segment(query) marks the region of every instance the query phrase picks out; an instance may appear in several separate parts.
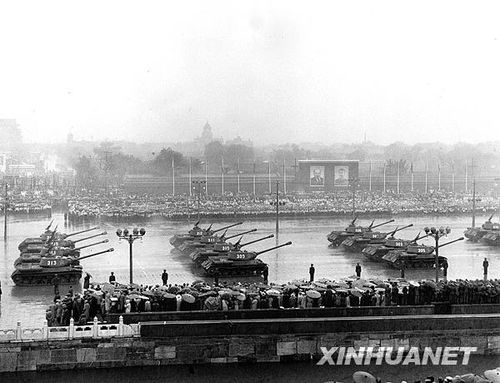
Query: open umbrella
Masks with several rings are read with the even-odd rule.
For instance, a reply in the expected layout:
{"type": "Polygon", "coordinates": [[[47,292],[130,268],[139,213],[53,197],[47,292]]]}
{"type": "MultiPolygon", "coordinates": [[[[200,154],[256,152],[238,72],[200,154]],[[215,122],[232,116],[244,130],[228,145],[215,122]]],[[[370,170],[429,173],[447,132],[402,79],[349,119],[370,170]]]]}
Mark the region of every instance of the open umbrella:
{"type": "Polygon", "coordinates": [[[195,302],[195,297],[192,295],[187,293],[182,295],[182,299],[186,302],[191,304],[195,302]]]}
{"type": "Polygon", "coordinates": [[[353,374],[353,381],[356,383],[376,383],[376,378],[372,375],[370,373],[361,371],[358,371],[353,374]]]}
{"type": "Polygon", "coordinates": [[[315,290],[308,290],[306,293],[307,296],[313,299],[316,299],[321,297],[321,293],[315,290]]]}
{"type": "Polygon", "coordinates": [[[246,297],[243,293],[240,293],[234,297],[239,301],[243,301],[247,298],[246,297]]]}
{"type": "Polygon", "coordinates": [[[266,294],[270,296],[278,296],[282,293],[281,292],[275,289],[270,289],[266,291],[266,294]]]}

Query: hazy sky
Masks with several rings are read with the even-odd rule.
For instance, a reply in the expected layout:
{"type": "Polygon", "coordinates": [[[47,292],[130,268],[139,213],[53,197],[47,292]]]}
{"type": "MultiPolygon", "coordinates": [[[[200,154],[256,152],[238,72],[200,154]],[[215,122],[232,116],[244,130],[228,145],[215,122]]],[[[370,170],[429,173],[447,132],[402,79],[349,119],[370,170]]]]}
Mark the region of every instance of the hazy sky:
{"type": "Polygon", "coordinates": [[[145,141],[171,141],[190,140],[198,135],[208,119],[216,135],[230,138],[240,135],[257,143],[312,142],[360,142],[365,132],[368,139],[378,143],[423,141],[468,142],[500,140],[500,3],[496,1],[283,1],[213,1],[84,1],[0,1],[0,118],[17,118],[26,140],[62,141],[70,131],[79,139],[121,139],[145,141]]]}

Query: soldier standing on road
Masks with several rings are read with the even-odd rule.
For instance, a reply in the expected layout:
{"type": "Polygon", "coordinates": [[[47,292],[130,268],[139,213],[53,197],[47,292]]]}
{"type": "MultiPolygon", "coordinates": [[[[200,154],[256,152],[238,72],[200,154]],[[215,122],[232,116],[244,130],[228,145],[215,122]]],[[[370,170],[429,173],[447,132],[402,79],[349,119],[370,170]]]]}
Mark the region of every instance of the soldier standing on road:
{"type": "Polygon", "coordinates": [[[59,295],[59,285],[61,281],[57,274],[56,273],[53,279],[52,278],[52,283],[54,286],[54,293],[55,295],[59,295]]]}
{"type": "Polygon", "coordinates": [[[91,275],[88,273],[87,272],[85,278],[84,276],[84,281],[83,288],[85,289],[89,289],[90,285],[90,281],[91,275]]]}
{"type": "Polygon", "coordinates": [[[447,280],[447,275],[448,263],[446,259],[443,262],[443,276],[445,283],[447,280]]]}
{"type": "Polygon", "coordinates": [[[267,266],[264,270],[262,276],[263,274],[264,283],[267,284],[268,282],[268,274],[269,272],[267,266]]]}
{"type": "Polygon", "coordinates": [[[114,272],[111,272],[111,275],[109,277],[109,283],[114,283],[116,280],[116,276],[115,278],[114,272]]]}
{"type": "Polygon", "coordinates": [[[310,278],[310,282],[313,282],[314,280],[315,269],[313,264],[312,263],[309,270],[310,278]]]}
{"type": "Polygon", "coordinates": [[[361,273],[362,269],[359,263],[358,262],[355,268],[355,271],[358,278],[362,277],[361,276],[361,273]]]}
{"type": "Polygon", "coordinates": [[[488,277],[487,278],[488,270],[489,263],[487,259],[488,258],[484,258],[483,265],[484,277],[484,281],[486,281],[488,277]]]}
{"type": "Polygon", "coordinates": [[[162,275],[161,275],[163,286],[166,286],[168,282],[168,274],[164,268],[162,275]]]}
{"type": "Polygon", "coordinates": [[[0,282],[0,302],[1,300],[2,294],[1,281],[0,282]]]}

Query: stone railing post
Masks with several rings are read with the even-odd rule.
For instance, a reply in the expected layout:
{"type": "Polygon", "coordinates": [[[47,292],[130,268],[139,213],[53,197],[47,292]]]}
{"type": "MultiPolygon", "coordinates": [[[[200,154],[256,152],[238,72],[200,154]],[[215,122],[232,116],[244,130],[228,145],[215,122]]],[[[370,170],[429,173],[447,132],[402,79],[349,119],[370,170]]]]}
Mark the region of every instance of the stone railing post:
{"type": "Polygon", "coordinates": [[[69,339],[73,339],[74,337],[75,330],[74,325],[74,320],[72,317],[70,320],[68,335],[69,339]]]}
{"type": "Polygon", "coordinates": [[[46,319],[43,324],[42,331],[42,339],[44,339],[44,340],[48,339],[49,332],[48,331],[48,323],[46,319]]]}
{"type": "Polygon", "coordinates": [[[98,331],[99,329],[98,324],[98,320],[96,316],[95,316],[93,321],[92,336],[94,338],[98,338],[98,331]]]}
{"type": "Polygon", "coordinates": [[[118,336],[121,337],[124,335],[124,330],[123,317],[121,314],[119,318],[118,331],[118,336]]]}
{"type": "Polygon", "coordinates": [[[19,321],[17,322],[16,331],[16,339],[17,341],[21,341],[22,339],[22,333],[21,322],[19,321]]]}

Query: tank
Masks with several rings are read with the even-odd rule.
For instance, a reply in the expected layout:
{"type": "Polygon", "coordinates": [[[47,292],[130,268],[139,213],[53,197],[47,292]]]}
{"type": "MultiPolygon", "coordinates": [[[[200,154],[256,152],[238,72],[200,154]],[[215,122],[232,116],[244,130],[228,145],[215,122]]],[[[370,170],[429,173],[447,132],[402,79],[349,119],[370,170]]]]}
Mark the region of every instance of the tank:
{"type": "MultiPolygon", "coordinates": [[[[29,246],[37,245],[41,246],[45,245],[49,241],[62,241],[67,239],[68,237],[80,234],[98,229],[98,227],[91,228],[68,234],[62,233],[57,233],[57,224],[53,231],[49,230],[50,224],[46,229],[44,233],[39,236],[41,237],[31,238],[27,238],[18,245],[18,250],[23,251],[29,246]]],[[[68,240],[66,246],[70,246],[73,241],[68,240]]]]}
{"type": "Polygon", "coordinates": [[[366,232],[359,236],[354,236],[348,238],[342,242],[342,246],[346,249],[350,251],[356,252],[360,252],[367,246],[371,244],[383,244],[385,241],[388,235],[393,235],[397,232],[409,227],[413,226],[413,223],[405,226],[394,230],[389,232],[374,232],[370,231],[366,232]]]}
{"type": "MultiPolygon", "coordinates": [[[[410,244],[405,250],[392,250],[380,258],[381,261],[397,269],[429,269],[434,268],[435,258],[434,247],[430,246],[415,244],[410,244]]],[[[439,268],[442,268],[445,262],[447,263],[447,258],[443,256],[439,256],[438,261],[439,268]]],[[[438,246],[439,248],[454,243],[463,239],[464,238],[459,238],[438,246]]]]}
{"type": "Polygon", "coordinates": [[[490,230],[483,235],[481,239],[481,242],[491,246],[500,246],[500,224],[498,223],[496,223],[491,225],[494,229],[490,230]]]}
{"type": "Polygon", "coordinates": [[[416,244],[418,240],[428,237],[431,234],[427,234],[421,237],[420,238],[420,232],[415,238],[411,240],[403,239],[396,238],[392,236],[386,239],[383,244],[373,245],[369,245],[362,250],[362,253],[369,258],[379,258],[383,256],[392,250],[402,249],[406,249],[410,244],[416,244]]]}
{"type": "Polygon", "coordinates": [[[41,259],[45,257],[57,257],[66,256],[76,258],[80,257],[80,250],[93,246],[109,242],[110,240],[106,239],[101,241],[86,245],[75,248],[49,247],[43,248],[41,252],[35,253],[29,252],[25,252],[21,253],[19,257],[15,261],[14,266],[22,262],[40,262],[41,259]]]}
{"type": "Polygon", "coordinates": [[[241,238],[234,244],[226,242],[220,243],[215,244],[213,247],[200,249],[193,251],[190,255],[191,259],[196,263],[200,264],[204,261],[210,257],[215,256],[219,256],[224,255],[231,251],[237,251],[246,246],[268,239],[275,237],[272,233],[271,235],[248,242],[244,243],[240,243],[241,238]]]}
{"type": "Polygon", "coordinates": [[[223,238],[229,228],[237,226],[242,224],[242,221],[237,223],[233,224],[220,228],[216,230],[210,230],[206,233],[199,237],[191,239],[185,240],[177,246],[177,249],[186,254],[189,254],[193,248],[198,247],[202,247],[208,244],[212,244],[214,243],[223,241],[223,238]],[[214,234],[218,232],[225,230],[227,231],[223,235],[219,237],[214,234]]]}
{"type": "Polygon", "coordinates": [[[45,243],[41,244],[29,244],[22,249],[20,253],[33,253],[37,254],[42,253],[49,248],[55,248],[53,247],[61,248],[74,249],[76,243],[94,238],[103,235],[107,235],[107,232],[103,231],[105,232],[100,233],[73,241],[67,240],[54,240],[48,239],[45,243]]]}
{"type": "Polygon", "coordinates": [[[242,250],[231,251],[224,255],[211,257],[201,263],[200,266],[208,276],[215,277],[232,277],[263,276],[264,272],[268,270],[268,265],[256,257],[262,254],[292,244],[292,242],[288,242],[283,244],[269,248],[260,252],[240,251],[242,250]]]}
{"type": "Polygon", "coordinates": [[[197,222],[193,228],[189,230],[188,234],[177,234],[173,236],[169,239],[170,244],[175,248],[178,249],[186,242],[190,242],[198,240],[203,236],[212,235],[217,232],[224,230],[231,227],[243,224],[241,222],[221,228],[216,230],[212,230],[213,223],[207,229],[203,229],[198,226],[200,222],[197,222]]]}
{"type": "Polygon", "coordinates": [[[60,284],[69,284],[76,285],[79,281],[82,275],[82,267],[80,261],[87,258],[114,251],[114,249],[110,248],[96,253],[80,257],[62,256],[49,256],[41,258],[39,262],[23,262],[16,265],[11,277],[14,282],[17,286],[28,286],[51,285],[53,278],[57,275],[60,280],[60,284]]]}
{"type": "Polygon", "coordinates": [[[338,246],[346,239],[353,236],[361,236],[364,232],[368,232],[372,229],[391,222],[394,222],[394,219],[387,222],[373,226],[374,220],[370,225],[366,227],[355,225],[357,218],[356,216],[351,222],[348,227],[347,227],[342,231],[333,231],[327,236],[328,242],[329,240],[331,246],[338,246]]]}
{"type": "Polygon", "coordinates": [[[488,220],[483,223],[481,227],[471,227],[467,228],[464,232],[464,236],[469,240],[475,242],[480,241],[485,235],[493,232],[493,234],[500,232],[500,224],[491,222],[491,220],[496,212],[493,212],[488,219],[488,220]]]}
{"type": "Polygon", "coordinates": [[[258,231],[256,229],[252,229],[244,232],[239,233],[229,236],[226,235],[227,231],[223,233],[220,237],[216,236],[204,236],[197,240],[193,242],[186,242],[178,248],[182,250],[183,254],[190,256],[192,259],[192,254],[199,251],[209,250],[214,248],[216,246],[222,246],[226,244],[231,244],[227,241],[238,236],[258,231]]]}

